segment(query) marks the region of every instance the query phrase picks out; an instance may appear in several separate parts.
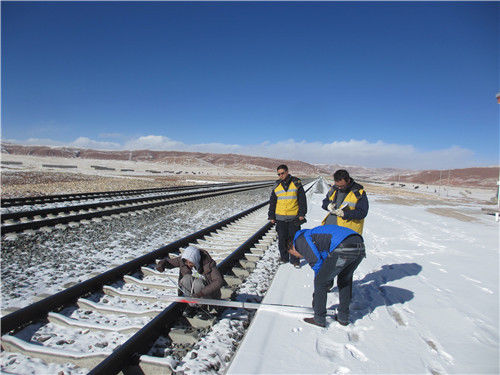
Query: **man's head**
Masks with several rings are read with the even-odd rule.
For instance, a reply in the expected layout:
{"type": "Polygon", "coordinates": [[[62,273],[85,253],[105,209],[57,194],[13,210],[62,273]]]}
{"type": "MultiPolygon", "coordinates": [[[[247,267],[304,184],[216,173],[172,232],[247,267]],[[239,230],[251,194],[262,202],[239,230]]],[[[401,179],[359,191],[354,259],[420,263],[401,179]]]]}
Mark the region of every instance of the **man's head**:
{"type": "Polygon", "coordinates": [[[303,256],[299,253],[301,246],[303,249],[303,242],[305,242],[306,241],[303,235],[306,230],[307,229],[302,229],[297,232],[294,239],[289,239],[287,243],[287,251],[292,255],[293,255],[298,258],[303,258],[303,256]],[[299,252],[297,249],[298,246],[299,252]]]}
{"type": "Polygon", "coordinates": [[[344,191],[350,183],[351,179],[348,172],[345,170],[341,169],[336,171],[333,176],[334,177],[335,185],[338,189],[344,191]]]}
{"type": "Polygon", "coordinates": [[[286,165],[282,164],[277,167],[277,173],[279,177],[280,180],[285,180],[288,176],[288,168],[286,165]]]}
{"type": "Polygon", "coordinates": [[[191,270],[194,266],[197,270],[198,269],[200,264],[201,256],[199,249],[193,246],[188,246],[183,252],[181,257],[185,262],[185,263],[191,270]]]}

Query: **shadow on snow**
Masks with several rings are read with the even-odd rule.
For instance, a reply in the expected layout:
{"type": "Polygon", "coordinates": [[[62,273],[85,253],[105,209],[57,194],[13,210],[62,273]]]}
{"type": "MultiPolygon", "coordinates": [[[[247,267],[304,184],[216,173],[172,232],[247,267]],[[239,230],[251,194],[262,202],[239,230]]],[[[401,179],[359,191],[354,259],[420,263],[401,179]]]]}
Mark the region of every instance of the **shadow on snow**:
{"type": "MultiPolygon", "coordinates": [[[[350,307],[350,318],[351,322],[361,319],[366,315],[372,312],[378,307],[404,303],[414,298],[414,293],[406,289],[384,285],[389,282],[401,279],[408,276],[416,276],[422,269],[421,265],[414,263],[403,263],[401,264],[384,265],[381,270],[367,274],[362,280],[357,280],[353,281],[353,296],[350,307]]],[[[339,304],[334,304],[327,308],[329,310],[336,309],[339,304]]],[[[334,287],[330,292],[338,292],[338,288],[334,287]]]]}

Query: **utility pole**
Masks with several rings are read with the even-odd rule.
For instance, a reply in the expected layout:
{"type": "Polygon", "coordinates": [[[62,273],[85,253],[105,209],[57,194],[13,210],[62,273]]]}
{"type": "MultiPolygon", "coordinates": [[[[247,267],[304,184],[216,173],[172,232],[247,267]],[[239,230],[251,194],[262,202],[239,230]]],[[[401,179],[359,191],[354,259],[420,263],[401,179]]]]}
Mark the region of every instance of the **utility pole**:
{"type": "MultiPolygon", "coordinates": [[[[497,212],[495,213],[495,217],[497,222],[499,221],[500,205],[500,169],[499,171],[499,178],[497,182],[497,212]]],[[[500,104],[500,92],[496,94],[497,103],[500,104]]]]}
{"type": "Polygon", "coordinates": [[[450,194],[448,194],[450,187],[450,170],[448,170],[448,174],[447,187],[447,196],[450,194]]]}
{"type": "Polygon", "coordinates": [[[439,185],[438,183],[439,187],[438,190],[439,192],[439,196],[441,192],[441,184],[442,170],[440,170],[439,181],[439,185]]]}

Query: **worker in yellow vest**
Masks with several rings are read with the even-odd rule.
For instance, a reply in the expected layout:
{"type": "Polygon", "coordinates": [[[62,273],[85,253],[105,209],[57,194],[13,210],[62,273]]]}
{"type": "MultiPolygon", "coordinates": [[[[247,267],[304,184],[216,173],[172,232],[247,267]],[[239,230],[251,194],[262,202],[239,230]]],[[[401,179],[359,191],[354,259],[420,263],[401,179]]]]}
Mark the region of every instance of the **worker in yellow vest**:
{"type": "Polygon", "coordinates": [[[276,230],[278,234],[278,245],[280,253],[280,257],[283,264],[289,261],[298,269],[300,260],[287,252],[287,244],[289,240],[293,240],[295,234],[300,228],[301,224],[305,222],[305,217],[307,210],[307,203],[305,193],[300,179],[296,178],[289,174],[287,166],[283,164],[277,167],[277,173],[279,177],[275,184],[271,193],[268,217],[273,224],[276,223],[276,230]]]}
{"type": "Polygon", "coordinates": [[[367,215],[369,207],[367,196],[362,185],[355,182],[349,175],[348,171],[340,169],[333,174],[335,184],[328,192],[322,203],[322,208],[328,211],[328,214],[322,222],[323,225],[336,225],[349,228],[355,231],[361,235],[363,231],[364,219],[367,215]]]}

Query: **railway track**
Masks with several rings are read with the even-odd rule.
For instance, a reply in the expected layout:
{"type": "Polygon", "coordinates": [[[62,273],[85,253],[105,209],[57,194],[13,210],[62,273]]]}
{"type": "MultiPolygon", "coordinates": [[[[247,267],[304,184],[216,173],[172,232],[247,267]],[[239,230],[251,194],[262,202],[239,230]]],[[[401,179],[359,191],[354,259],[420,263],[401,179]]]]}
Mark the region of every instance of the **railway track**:
{"type": "Polygon", "coordinates": [[[186,318],[182,316],[183,304],[160,302],[161,295],[177,294],[176,283],[178,269],[169,273],[159,273],[154,269],[155,261],[169,254],[177,255],[180,248],[193,244],[208,250],[217,262],[227,284],[222,291],[225,299],[233,295],[277,236],[267,220],[266,202],[259,205],[90,279],[3,317],[1,321],[3,356],[11,360],[1,368],[7,373],[19,355],[43,360],[47,363],[70,363],[81,368],[90,369],[90,374],[110,374],[131,371],[141,371],[148,374],[171,373],[172,358],[151,355],[152,347],[158,355],[158,346],[165,347],[167,352],[194,344],[199,338],[216,320],[216,314],[195,315],[186,318]]]}
{"type": "Polygon", "coordinates": [[[143,189],[96,192],[75,193],[54,195],[40,196],[22,197],[2,199],[2,208],[39,205],[53,203],[66,203],[74,201],[91,200],[112,198],[124,196],[165,193],[170,192],[175,192],[187,190],[200,190],[216,187],[223,187],[236,185],[240,183],[219,183],[217,184],[194,185],[159,188],[143,189]]]}
{"type": "MultiPolygon", "coordinates": [[[[259,302],[265,292],[249,294],[248,284],[253,285],[256,281],[250,281],[254,269],[270,263],[268,249],[276,241],[276,235],[267,219],[267,201],[229,218],[46,298],[2,317],[1,321],[2,339],[2,372],[9,373],[42,373],[89,374],[155,374],[183,370],[177,364],[197,360],[197,351],[205,337],[220,335],[214,327],[228,322],[223,317],[227,310],[197,311],[182,315],[184,304],[163,302],[161,296],[176,295],[177,268],[168,273],[160,273],[155,270],[156,261],[168,255],[177,256],[180,249],[190,244],[208,250],[216,262],[227,284],[222,290],[222,298],[259,302]],[[263,257],[269,258],[263,263],[258,261],[263,257]]],[[[230,326],[235,326],[235,321],[244,329],[248,324],[252,314],[244,311],[231,312],[230,326]]],[[[230,332],[228,340],[234,351],[243,333],[230,332]]],[[[217,373],[219,363],[209,358],[212,362],[207,369],[217,373]]],[[[277,267],[277,255],[274,254],[275,267],[270,278],[277,267]]],[[[207,358],[197,361],[205,363],[207,358]]],[[[259,278],[256,284],[263,284],[259,278]]]]}
{"type": "Polygon", "coordinates": [[[207,190],[186,192],[157,194],[135,198],[123,199],[94,203],[74,205],[67,205],[60,207],[47,208],[5,213],[1,217],[2,224],[1,227],[2,235],[15,232],[30,231],[41,229],[50,230],[50,227],[61,225],[79,225],[79,223],[85,223],[89,220],[98,220],[111,218],[115,215],[120,215],[129,214],[130,212],[153,209],[167,205],[227,194],[262,188],[273,185],[269,182],[261,182],[236,185],[235,186],[213,187],[207,190]]]}

